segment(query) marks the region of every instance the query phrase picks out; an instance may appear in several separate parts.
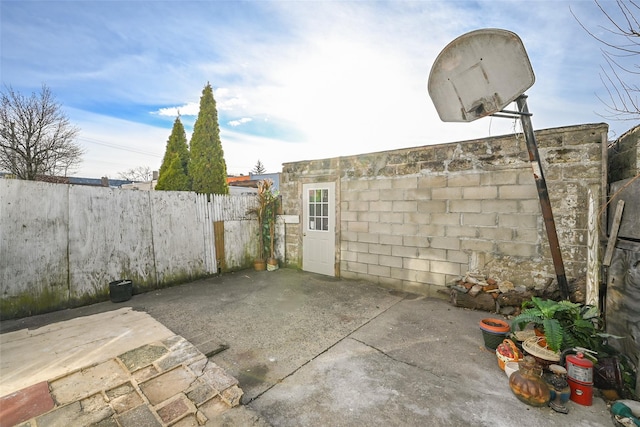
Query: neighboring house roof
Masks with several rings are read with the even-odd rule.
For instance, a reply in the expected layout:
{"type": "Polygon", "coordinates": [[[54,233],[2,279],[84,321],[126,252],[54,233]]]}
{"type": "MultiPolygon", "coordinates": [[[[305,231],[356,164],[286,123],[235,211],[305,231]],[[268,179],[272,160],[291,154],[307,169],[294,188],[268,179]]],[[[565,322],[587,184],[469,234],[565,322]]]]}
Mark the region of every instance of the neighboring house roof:
{"type": "MultiPolygon", "coordinates": [[[[103,178],[94,178],[72,177],[51,176],[41,175],[42,176],[37,176],[36,181],[52,183],[78,185],[95,186],[121,187],[122,185],[131,183],[133,181],[117,179],[105,179],[108,185],[104,185],[103,178]]],[[[13,174],[4,172],[0,172],[0,178],[13,178],[13,174]]]]}

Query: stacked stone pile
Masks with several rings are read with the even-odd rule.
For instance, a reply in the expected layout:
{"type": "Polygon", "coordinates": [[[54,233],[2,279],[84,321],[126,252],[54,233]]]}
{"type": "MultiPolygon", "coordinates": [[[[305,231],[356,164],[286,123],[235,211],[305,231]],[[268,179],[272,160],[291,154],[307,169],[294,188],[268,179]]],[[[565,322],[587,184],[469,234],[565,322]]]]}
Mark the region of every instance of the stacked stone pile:
{"type": "MultiPolygon", "coordinates": [[[[534,296],[556,300],[560,297],[556,281],[550,280],[543,289],[529,289],[523,285],[516,286],[508,280],[499,280],[485,276],[480,273],[468,272],[464,277],[448,285],[449,298],[452,305],[459,307],[495,312],[508,316],[520,314],[522,302],[529,300],[534,296]]],[[[572,302],[584,302],[585,281],[574,281],[569,283],[572,302]]]]}

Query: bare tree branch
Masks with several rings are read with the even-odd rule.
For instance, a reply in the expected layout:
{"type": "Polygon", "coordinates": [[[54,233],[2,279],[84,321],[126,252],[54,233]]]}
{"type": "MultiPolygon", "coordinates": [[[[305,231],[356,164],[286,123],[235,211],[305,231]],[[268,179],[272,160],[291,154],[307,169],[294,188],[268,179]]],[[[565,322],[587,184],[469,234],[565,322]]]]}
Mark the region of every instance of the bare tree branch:
{"type": "Polygon", "coordinates": [[[83,148],[74,141],[80,130],[71,124],[47,86],[43,85],[39,94],[34,93],[28,98],[7,86],[0,96],[0,168],[14,174],[18,179],[33,180],[40,175],[66,175],[78,166],[84,153],[83,148]]]}
{"type": "Polygon", "coordinates": [[[640,15],[640,3],[635,0],[618,0],[605,3],[607,6],[616,5],[614,10],[607,10],[599,0],[593,0],[608,22],[608,26],[597,26],[604,32],[604,36],[597,35],[582,23],[572,10],[572,14],[581,27],[592,37],[603,45],[602,54],[607,66],[601,66],[600,80],[608,94],[607,100],[599,96],[597,98],[604,104],[606,113],[600,116],[608,119],[621,120],[640,120],[640,102],[638,97],[640,93],[640,88],[636,82],[640,73],[640,61],[636,60],[634,65],[625,65],[622,61],[636,58],[640,58],[640,23],[638,19],[640,15]],[[619,12],[619,17],[614,16],[615,11],[619,12]]]}
{"type": "Polygon", "coordinates": [[[118,175],[121,179],[136,182],[146,182],[151,181],[153,173],[149,166],[139,166],[128,170],[118,173],[118,175]]]}

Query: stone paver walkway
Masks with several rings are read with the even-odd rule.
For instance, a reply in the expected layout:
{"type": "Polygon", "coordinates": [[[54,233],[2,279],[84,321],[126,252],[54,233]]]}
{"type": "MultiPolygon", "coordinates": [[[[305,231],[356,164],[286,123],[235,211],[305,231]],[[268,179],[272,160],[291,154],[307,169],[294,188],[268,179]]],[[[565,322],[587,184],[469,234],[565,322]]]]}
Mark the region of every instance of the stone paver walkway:
{"type": "Polygon", "coordinates": [[[175,335],[163,340],[148,344],[126,352],[106,361],[33,385],[0,398],[0,427],[19,425],[24,427],[49,426],[78,426],[95,425],[103,427],[180,426],[198,426],[238,405],[243,392],[238,386],[238,381],[208,359],[190,343],[180,336],[175,335]]]}

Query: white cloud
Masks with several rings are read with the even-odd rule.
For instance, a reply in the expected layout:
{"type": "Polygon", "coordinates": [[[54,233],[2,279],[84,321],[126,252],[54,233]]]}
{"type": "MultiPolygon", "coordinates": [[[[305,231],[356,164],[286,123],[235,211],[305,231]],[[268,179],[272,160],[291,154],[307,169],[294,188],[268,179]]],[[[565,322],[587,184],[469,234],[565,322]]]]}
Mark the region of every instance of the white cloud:
{"type": "Polygon", "coordinates": [[[247,117],[237,120],[229,121],[228,124],[233,127],[236,127],[242,124],[247,123],[252,121],[252,119],[250,118],[245,118],[247,117]]]}
{"type": "Polygon", "coordinates": [[[181,105],[183,106],[162,108],[152,113],[157,115],[164,116],[175,117],[179,115],[184,116],[197,116],[199,111],[199,103],[193,102],[188,103],[181,105]]]}

